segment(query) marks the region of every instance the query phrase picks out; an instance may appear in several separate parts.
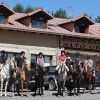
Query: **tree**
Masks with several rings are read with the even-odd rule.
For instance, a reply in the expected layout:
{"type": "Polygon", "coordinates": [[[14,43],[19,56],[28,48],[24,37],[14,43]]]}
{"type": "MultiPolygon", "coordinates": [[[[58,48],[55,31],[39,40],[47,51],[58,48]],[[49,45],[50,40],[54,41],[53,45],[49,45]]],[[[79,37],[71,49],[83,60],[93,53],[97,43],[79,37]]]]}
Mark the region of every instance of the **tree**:
{"type": "Polygon", "coordinates": [[[98,17],[94,20],[99,23],[100,23],[100,16],[96,16],[98,17]]]}
{"type": "Polygon", "coordinates": [[[35,10],[36,9],[30,6],[29,6],[27,7],[26,7],[24,11],[25,13],[29,13],[35,10]]]}
{"type": "Polygon", "coordinates": [[[24,8],[23,5],[19,4],[18,4],[12,9],[17,12],[22,13],[24,12],[24,8]]]}
{"type": "Polygon", "coordinates": [[[67,13],[65,9],[61,9],[61,8],[54,13],[54,17],[63,18],[68,18],[67,13]]]}

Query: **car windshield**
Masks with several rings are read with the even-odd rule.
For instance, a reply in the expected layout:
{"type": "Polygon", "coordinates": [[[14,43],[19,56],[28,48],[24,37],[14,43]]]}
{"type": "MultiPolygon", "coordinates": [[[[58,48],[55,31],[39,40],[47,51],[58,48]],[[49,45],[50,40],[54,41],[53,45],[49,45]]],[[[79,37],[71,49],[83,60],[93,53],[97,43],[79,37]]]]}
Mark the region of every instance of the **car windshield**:
{"type": "Polygon", "coordinates": [[[47,66],[46,69],[49,69],[49,72],[55,72],[56,68],[56,66],[47,66]]]}

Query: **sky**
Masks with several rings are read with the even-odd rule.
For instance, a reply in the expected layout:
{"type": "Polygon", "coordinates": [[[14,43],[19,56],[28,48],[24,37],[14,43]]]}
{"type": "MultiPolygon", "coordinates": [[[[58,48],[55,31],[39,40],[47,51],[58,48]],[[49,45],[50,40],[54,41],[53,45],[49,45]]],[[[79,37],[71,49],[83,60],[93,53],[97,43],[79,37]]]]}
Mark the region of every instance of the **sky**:
{"type": "Polygon", "coordinates": [[[78,16],[84,13],[86,13],[91,16],[91,14],[93,19],[94,19],[98,16],[100,16],[100,0],[0,0],[0,2],[4,2],[3,3],[8,5],[8,6],[12,8],[18,3],[22,4],[25,8],[27,6],[38,7],[42,7],[44,10],[52,12],[53,11],[55,12],[56,10],[61,8],[66,10],[69,17],[70,16],[78,16]]]}

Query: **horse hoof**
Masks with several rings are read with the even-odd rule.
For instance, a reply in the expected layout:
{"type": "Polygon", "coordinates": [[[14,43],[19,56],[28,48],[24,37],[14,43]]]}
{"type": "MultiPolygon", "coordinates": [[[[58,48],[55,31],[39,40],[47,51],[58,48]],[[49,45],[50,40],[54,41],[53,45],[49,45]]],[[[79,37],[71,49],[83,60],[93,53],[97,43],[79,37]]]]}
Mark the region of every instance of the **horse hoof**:
{"type": "Polygon", "coordinates": [[[20,95],[23,97],[23,94],[20,95]]]}
{"type": "Polygon", "coordinates": [[[79,93],[75,94],[78,96],[81,94],[79,93]]]}

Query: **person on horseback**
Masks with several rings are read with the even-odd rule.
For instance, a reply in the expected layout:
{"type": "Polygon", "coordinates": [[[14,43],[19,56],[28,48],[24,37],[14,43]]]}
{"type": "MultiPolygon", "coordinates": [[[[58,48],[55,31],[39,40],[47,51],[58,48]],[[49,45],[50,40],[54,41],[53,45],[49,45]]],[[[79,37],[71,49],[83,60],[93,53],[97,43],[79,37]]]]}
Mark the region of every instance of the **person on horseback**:
{"type": "Polygon", "coordinates": [[[37,60],[37,65],[35,69],[35,88],[36,86],[35,92],[35,96],[36,94],[37,88],[39,88],[39,94],[42,95],[44,94],[43,91],[44,77],[44,76],[46,73],[45,72],[45,68],[44,57],[42,52],[41,51],[38,55],[37,60]]]}
{"type": "Polygon", "coordinates": [[[42,67],[44,70],[45,66],[44,61],[44,57],[42,52],[41,51],[38,55],[37,60],[37,65],[42,67]]]}
{"type": "Polygon", "coordinates": [[[0,62],[1,64],[5,64],[7,60],[7,56],[5,51],[3,50],[1,51],[0,62]]]}
{"type": "Polygon", "coordinates": [[[91,56],[87,56],[87,58],[84,62],[86,73],[87,71],[87,66],[88,66],[92,69],[93,73],[93,76],[95,76],[95,70],[93,66],[93,60],[89,57],[91,56]]]}
{"type": "Polygon", "coordinates": [[[65,53],[65,51],[61,51],[61,53],[58,57],[58,67],[57,65],[56,70],[58,70],[60,66],[64,65],[67,71],[69,71],[68,67],[66,65],[66,60],[68,59],[65,53]]]}
{"type": "Polygon", "coordinates": [[[17,65],[19,70],[22,69],[23,63],[24,63],[25,53],[24,51],[21,51],[20,56],[16,59],[17,61],[17,65]]]}
{"type": "Polygon", "coordinates": [[[6,52],[3,50],[1,51],[0,62],[0,68],[1,70],[2,66],[6,64],[7,58],[6,52]]]}
{"type": "Polygon", "coordinates": [[[76,52],[74,60],[74,64],[75,63],[78,65],[82,64],[81,63],[80,53],[78,52],[76,52]]]}
{"type": "MultiPolygon", "coordinates": [[[[21,51],[20,55],[17,59],[16,57],[17,67],[17,72],[18,76],[17,74],[17,80],[18,80],[20,76],[20,72],[24,63],[25,53],[24,51],[21,51]]],[[[17,81],[16,80],[16,82],[17,82],[17,81]]]]}

